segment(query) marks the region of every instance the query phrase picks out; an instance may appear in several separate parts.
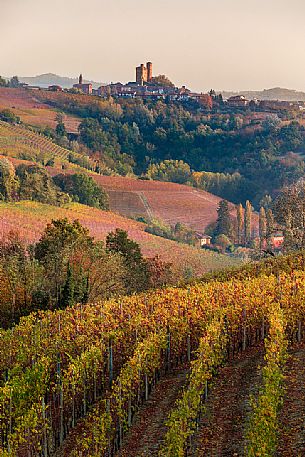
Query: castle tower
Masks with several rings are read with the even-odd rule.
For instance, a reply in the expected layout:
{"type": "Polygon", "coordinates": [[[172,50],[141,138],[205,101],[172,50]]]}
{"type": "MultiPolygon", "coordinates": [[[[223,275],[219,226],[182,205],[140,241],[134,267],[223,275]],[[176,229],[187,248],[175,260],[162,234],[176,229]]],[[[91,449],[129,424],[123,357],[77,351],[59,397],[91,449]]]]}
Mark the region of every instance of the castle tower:
{"type": "Polygon", "coordinates": [[[136,80],[137,84],[142,85],[146,82],[147,82],[147,69],[144,65],[144,64],[139,65],[141,66],[136,67],[136,80]]]}
{"type": "Polygon", "coordinates": [[[146,66],[147,70],[147,81],[150,82],[151,82],[153,77],[153,73],[152,62],[147,62],[146,66]]]}
{"type": "Polygon", "coordinates": [[[79,79],[79,84],[82,85],[83,83],[83,78],[82,74],[80,74],[79,79]]]}

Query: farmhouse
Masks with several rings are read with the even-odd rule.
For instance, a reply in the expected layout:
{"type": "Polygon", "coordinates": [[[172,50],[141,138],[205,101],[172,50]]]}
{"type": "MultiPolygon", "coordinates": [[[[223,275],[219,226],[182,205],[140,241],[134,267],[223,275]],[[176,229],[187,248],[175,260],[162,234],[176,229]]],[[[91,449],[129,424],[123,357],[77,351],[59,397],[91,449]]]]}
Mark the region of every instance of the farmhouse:
{"type": "Polygon", "coordinates": [[[272,234],[270,238],[270,242],[274,249],[278,249],[281,248],[284,242],[284,236],[282,232],[276,232],[272,234]]]}
{"type": "Polygon", "coordinates": [[[211,245],[211,237],[209,235],[205,235],[198,232],[195,233],[195,234],[197,241],[198,245],[201,247],[203,247],[211,245]]]}

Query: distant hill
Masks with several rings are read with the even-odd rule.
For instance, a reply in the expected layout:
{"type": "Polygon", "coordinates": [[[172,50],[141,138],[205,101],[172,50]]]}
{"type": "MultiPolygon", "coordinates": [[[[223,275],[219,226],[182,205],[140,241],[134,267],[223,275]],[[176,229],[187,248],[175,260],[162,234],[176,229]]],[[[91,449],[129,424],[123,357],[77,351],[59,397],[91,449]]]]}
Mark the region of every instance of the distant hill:
{"type": "Polygon", "coordinates": [[[281,88],[277,87],[278,88],[265,89],[261,91],[242,91],[238,92],[222,91],[221,92],[224,98],[228,98],[232,96],[239,95],[244,95],[247,99],[252,99],[256,98],[260,100],[268,100],[291,101],[305,101],[305,93],[303,92],[290,89],[281,88]]]}
{"type": "MultiPolygon", "coordinates": [[[[19,80],[24,83],[31,85],[38,86],[45,88],[51,85],[59,85],[64,88],[71,88],[74,84],[78,83],[78,78],[72,78],[60,76],[52,73],[47,73],[31,77],[19,77],[19,80]]],[[[83,83],[92,83],[93,88],[97,89],[102,83],[96,82],[94,81],[84,80],[83,83]]]]}

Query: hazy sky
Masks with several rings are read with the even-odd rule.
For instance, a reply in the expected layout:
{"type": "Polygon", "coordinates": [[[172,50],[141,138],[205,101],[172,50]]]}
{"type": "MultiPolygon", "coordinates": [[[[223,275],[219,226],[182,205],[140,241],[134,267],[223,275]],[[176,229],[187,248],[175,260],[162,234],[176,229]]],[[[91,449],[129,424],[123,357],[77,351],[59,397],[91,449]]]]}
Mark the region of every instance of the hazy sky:
{"type": "Polygon", "coordinates": [[[68,76],[77,76],[81,71],[85,78],[103,82],[118,81],[126,82],[135,79],[133,67],[150,59],[154,65],[154,74],[166,74],[178,85],[185,84],[195,90],[222,89],[260,89],[278,86],[305,90],[305,0],[104,0],[0,0],[0,74],[7,76],[15,75],[28,76],[50,72],[68,76]]]}

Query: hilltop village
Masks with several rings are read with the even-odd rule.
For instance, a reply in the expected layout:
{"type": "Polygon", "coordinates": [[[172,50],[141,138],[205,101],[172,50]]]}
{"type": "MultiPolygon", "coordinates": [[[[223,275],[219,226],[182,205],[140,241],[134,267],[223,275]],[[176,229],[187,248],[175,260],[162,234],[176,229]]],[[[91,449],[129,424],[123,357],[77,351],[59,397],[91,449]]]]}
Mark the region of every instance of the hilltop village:
{"type": "MultiPolygon", "coordinates": [[[[203,109],[210,110],[214,108],[228,107],[234,109],[248,109],[262,111],[275,112],[291,110],[301,112],[305,110],[305,103],[289,101],[248,99],[243,95],[236,95],[226,98],[212,90],[207,93],[203,93],[193,92],[185,86],[177,87],[164,75],[153,76],[153,62],[147,62],[145,67],[143,63],[135,68],[135,81],[131,81],[125,84],[119,82],[102,85],[94,90],[92,83],[84,83],[82,74],[80,74],[78,83],[68,90],[104,98],[111,96],[117,98],[141,98],[147,100],[162,100],[186,102],[191,101],[197,102],[203,109]]],[[[63,91],[64,89],[58,85],[52,85],[47,88],[51,91],[63,91]]],[[[33,87],[25,85],[28,89],[38,89],[38,87],[33,87]]]]}

